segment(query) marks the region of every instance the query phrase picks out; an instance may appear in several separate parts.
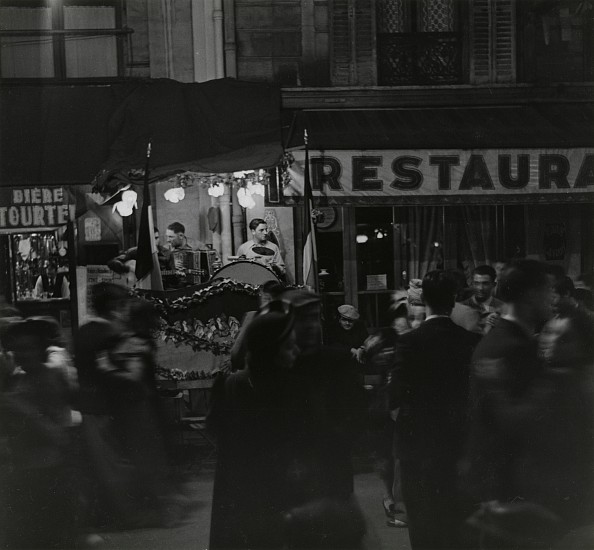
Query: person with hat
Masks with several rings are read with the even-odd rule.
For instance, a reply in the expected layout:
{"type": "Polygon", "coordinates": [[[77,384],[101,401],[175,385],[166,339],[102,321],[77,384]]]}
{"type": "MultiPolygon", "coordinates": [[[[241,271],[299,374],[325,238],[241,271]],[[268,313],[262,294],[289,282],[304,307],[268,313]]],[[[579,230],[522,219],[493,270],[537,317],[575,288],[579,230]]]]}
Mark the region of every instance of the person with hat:
{"type": "Polygon", "coordinates": [[[354,306],[347,304],[343,304],[337,308],[337,314],[336,321],[329,327],[326,340],[328,344],[348,349],[358,362],[362,362],[363,345],[368,336],[367,330],[361,320],[359,312],[354,306]]]}
{"type": "Polygon", "coordinates": [[[237,256],[241,258],[252,259],[275,270],[279,275],[283,276],[285,272],[285,266],[278,245],[270,240],[266,221],[260,218],[255,218],[250,221],[249,226],[251,232],[252,238],[241,245],[237,250],[237,256]]]}
{"type": "Polygon", "coordinates": [[[298,352],[294,327],[295,318],[288,304],[272,302],[268,311],[256,316],[246,328],[246,367],[225,377],[218,377],[212,391],[211,408],[207,417],[207,427],[217,438],[218,456],[212,504],[212,513],[209,548],[283,548],[283,515],[294,503],[294,496],[289,485],[289,473],[293,446],[300,444],[294,439],[299,417],[287,407],[285,397],[289,391],[287,373],[295,362],[298,352]]]}

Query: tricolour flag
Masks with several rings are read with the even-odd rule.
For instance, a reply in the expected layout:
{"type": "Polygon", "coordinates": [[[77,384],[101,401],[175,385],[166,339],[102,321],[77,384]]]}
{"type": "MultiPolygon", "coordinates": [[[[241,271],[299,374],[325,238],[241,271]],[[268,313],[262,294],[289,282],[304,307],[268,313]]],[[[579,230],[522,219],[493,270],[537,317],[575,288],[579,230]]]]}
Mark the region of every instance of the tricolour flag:
{"type": "Polygon", "coordinates": [[[304,190],[303,194],[304,200],[304,206],[303,211],[304,215],[302,227],[303,227],[303,241],[304,245],[303,254],[303,284],[316,292],[318,288],[317,251],[315,228],[312,217],[312,212],[314,208],[312,188],[311,189],[307,131],[305,131],[305,155],[304,178],[304,190]]]}
{"type": "Polygon", "coordinates": [[[143,192],[143,199],[138,237],[138,242],[135,273],[137,280],[137,287],[147,290],[163,290],[163,284],[158,259],[158,254],[154,234],[154,228],[149,186],[148,184],[149,176],[149,163],[151,151],[151,143],[149,142],[147,149],[147,154],[143,192]]]}

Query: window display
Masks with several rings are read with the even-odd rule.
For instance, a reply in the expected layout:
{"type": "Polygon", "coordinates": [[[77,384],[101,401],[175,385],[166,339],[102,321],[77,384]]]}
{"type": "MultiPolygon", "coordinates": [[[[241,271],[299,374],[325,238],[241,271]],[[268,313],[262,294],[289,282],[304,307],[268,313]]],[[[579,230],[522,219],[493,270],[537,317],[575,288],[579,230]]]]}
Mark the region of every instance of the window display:
{"type": "Polygon", "coordinates": [[[65,228],[61,228],[56,231],[12,234],[11,239],[11,252],[14,271],[14,291],[17,301],[31,300],[69,299],[70,293],[68,271],[68,252],[65,228]]]}

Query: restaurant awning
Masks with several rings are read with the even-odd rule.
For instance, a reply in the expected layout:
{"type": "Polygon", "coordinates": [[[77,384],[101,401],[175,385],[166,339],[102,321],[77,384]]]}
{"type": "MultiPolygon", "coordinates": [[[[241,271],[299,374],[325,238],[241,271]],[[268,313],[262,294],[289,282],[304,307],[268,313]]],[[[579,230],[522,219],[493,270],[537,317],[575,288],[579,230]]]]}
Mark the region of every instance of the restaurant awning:
{"type": "Polygon", "coordinates": [[[282,156],[279,89],[274,85],[243,82],[227,78],[203,83],[185,83],[164,79],[91,86],[5,86],[0,91],[0,187],[48,185],[88,184],[94,180],[100,191],[107,191],[134,177],[142,178],[140,172],[144,167],[148,140],[152,141],[151,174],[152,179],[180,171],[221,172],[276,166],[282,156]]]}
{"type": "Polygon", "coordinates": [[[591,147],[594,143],[594,103],[559,104],[547,103],[535,105],[462,107],[448,107],[342,110],[306,110],[287,115],[294,120],[285,123],[285,128],[291,128],[285,139],[289,149],[303,146],[303,129],[308,130],[310,150],[346,149],[353,150],[401,149],[432,149],[543,148],[591,147]]]}

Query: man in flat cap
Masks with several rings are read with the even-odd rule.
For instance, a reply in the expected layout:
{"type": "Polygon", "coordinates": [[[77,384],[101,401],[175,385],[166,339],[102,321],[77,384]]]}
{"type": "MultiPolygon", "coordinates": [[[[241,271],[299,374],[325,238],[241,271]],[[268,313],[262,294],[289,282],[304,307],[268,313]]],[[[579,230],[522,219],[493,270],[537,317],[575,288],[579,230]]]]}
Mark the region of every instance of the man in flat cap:
{"type": "Polygon", "coordinates": [[[368,336],[366,328],[360,319],[359,311],[353,306],[348,304],[343,304],[337,308],[337,317],[335,322],[329,327],[326,340],[329,345],[344,348],[349,350],[354,358],[359,362],[362,355],[363,344],[368,336]]]}

